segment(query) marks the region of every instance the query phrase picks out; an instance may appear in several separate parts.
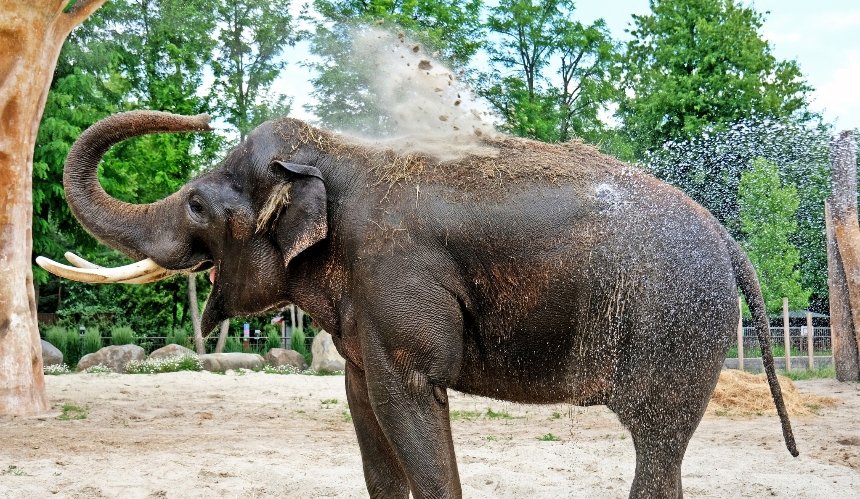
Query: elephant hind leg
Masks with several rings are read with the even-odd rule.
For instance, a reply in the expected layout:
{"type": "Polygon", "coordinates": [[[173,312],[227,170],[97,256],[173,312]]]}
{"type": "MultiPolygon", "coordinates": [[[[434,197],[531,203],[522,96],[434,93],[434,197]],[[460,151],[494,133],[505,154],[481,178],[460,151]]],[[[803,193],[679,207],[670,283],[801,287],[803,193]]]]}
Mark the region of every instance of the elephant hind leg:
{"type": "Polygon", "coordinates": [[[682,498],[681,465],[687,446],[705,411],[718,374],[717,368],[713,377],[708,372],[697,372],[698,378],[688,371],[683,375],[651,379],[651,383],[631,383],[625,393],[614,393],[608,407],[616,413],[621,423],[630,431],[636,452],[636,463],[635,474],[629,498],[682,498]]]}

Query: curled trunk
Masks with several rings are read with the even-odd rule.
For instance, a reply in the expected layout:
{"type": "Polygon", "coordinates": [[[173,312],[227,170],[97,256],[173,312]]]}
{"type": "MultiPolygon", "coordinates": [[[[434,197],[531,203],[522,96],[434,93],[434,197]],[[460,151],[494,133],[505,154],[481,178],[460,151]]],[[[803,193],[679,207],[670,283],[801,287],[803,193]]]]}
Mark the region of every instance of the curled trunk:
{"type": "Polygon", "coordinates": [[[163,266],[169,268],[180,268],[184,250],[174,238],[159,235],[161,225],[178,206],[178,193],[154,203],[141,205],[122,202],[107,194],[98,181],[97,168],[102,157],[112,145],[129,138],[151,133],[205,131],[210,130],[207,115],[185,116],[153,111],[133,111],[110,116],[87,129],[74,144],[66,160],[63,181],[68,203],[74,215],[98,240],[135,258],[150,257],[163,266]]]}

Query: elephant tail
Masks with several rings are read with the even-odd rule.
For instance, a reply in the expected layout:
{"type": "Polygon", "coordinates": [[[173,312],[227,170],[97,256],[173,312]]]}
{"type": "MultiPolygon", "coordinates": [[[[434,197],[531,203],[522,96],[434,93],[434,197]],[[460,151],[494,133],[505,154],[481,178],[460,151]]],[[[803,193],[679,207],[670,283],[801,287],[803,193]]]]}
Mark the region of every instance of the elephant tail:
{"type": "Polygon", "coordinates": [[[748,257],[738,244],[728,233],[724,231],[724,237],[736,278],[737,283],[745,298],[751,313],[761,348],[764,368],[772,396],[779,416],[786,445],[792,456],[797,457],[799,453],[796,446],[795,440],[776,374],[770,340],[769,323],[766,311],[766,307],[756,273],[748,257]]]}

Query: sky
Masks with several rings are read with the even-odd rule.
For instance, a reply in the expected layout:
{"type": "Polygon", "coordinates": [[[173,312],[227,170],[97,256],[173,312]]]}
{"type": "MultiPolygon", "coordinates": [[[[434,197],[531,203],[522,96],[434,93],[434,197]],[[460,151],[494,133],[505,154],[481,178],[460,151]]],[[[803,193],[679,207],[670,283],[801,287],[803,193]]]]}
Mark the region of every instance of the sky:
{"type": "MultiPolygon", "coordinates": [[[[773,55],[780,60],[796,60],[809,84],[814,88],[811,101],[812,109],[822,113],[826,121],[834,125],[835,130],[860,128],[860,0],[741,0],[742,5],[751,6],[764,15],[763,37],[770,42],[773,55]]],[[[603,18],[615,39],[625,41],[630,38],[626,31],[630,28],[633,14],[646,14],[650,12],[648,0],[581,0],[576,3],[576,18],[584,23],[603,18]]],[[[292,115],[300,118],[313,119],[302,107],[310,100],[311,87],[309,71],[292,62],[276,84],[276,90],[293,97],[292,115]]],[[[300,60],[308,57],[306,44],[301,44],[285,53],[286,58],[300,60]]]]}

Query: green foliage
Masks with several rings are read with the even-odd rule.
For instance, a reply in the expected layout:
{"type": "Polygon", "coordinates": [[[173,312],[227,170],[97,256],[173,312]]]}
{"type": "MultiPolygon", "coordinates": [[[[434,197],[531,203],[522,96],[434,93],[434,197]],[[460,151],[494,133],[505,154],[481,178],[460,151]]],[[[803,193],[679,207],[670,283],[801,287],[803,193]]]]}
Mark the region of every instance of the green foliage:
{"type": "Polygon", "coordinates": [[[134,330],[132,328],[125,326],[111,328],[111,345],[121,345],[136,344],[136,338],[134,330]]]}
{"type": "Polygon", "coordinates": [[[498,36],[498,42],[490,44],[488,49],[494,68],[479,81],[492,83],[482,86],[481,94],[489,100],[505,120],[504,127],[514,134],[546,141],[566,141],[575,136],[597,138],[605,128],[597,115],[616,94],[613,66],[617,49],[602,18],[588,26],[573,20],[574,2],[570,0],[555,0],[536,3],[530,0],[502,0],[490,10],[487,25],[490,31],[498,36]]]}
{"type": "Polygon", "coordinates": [[[826,126],[787,120],[751,119],[730,124],[726,129],[708,128],[700,135],[686,140],[670,143],[646,157],[645,166],[657,176],[677,186],[711,211],[738,241],[744,239],[740,224],[738,187],[742,173],[751,169],[755,159],[763,158],[778,165],[781,180],[797,187],[800,202],[796,216],[798,230],[790,240],[802,252],[799,266],[802,287],[813,292],[811,303],[813,310],[826,312],[828,308],[827,265],[823,210],[824,200],[830,193],[829,130],[826,126]]]}
{"type": "Polygon", "coordinates": [[[538,440],[543,441],[560,441],[560,437],[557,436],[551,433],[548,433],[540,437],[538,437],[538,440]]]}
{"type": "Polygon", "coordinates": [[[652,0],[650,15],[633,15],[633,27],[622,64],[624,74],[622,85],[624,90],[618,114],[639,147],[639,151],[658,149],[666,140],[676,140],[698,135],[707,125],[721,125],[752,116],[786,117],[796,114],[806,114],[807,101],[811,88],[803,79],[800,69],[795,61],[779,61],[772,55],[770,46],[760,33],[764,18],[752,8],[742,6],[735,0],[652,0]]]}
{"type": "Polygon", "coordinates": [[[61,409],[61,413],[56,419],[63,421],[78,420],[82,420],[87,418],[88,414],[88,408],[75,405],[76,404],[63,404],[61,409]]]}
{"type": "Polygon", "coordinates": [[[393,2],[389,0],[315,0],[314,5],[323,18],[315,20],[315,35],[312,40],[311,51],[319,60],[308,64],[319,73],[313,80],[316,104],[310,106],[323,126],[374,133],[391,131],[396,124],[387,119],[389,102],[380,102],[370,83],[377,74],[377,70],[362,57],[357,57],[351,48],[352,35],[369,25],[395,30],[404,30],[424,45],[439,51],[439,56],[456,68],[462,67],[477,51],[481,42],[480,0],[453,0],[409,2],[393,2]]]}
{"type": "Polygon", "coordinates": [[[834,366],[830,366],[818,369],[814,369],[783,371],[778,374],[785,376],[794,381],[827,378],[836,378],[836,372],[834,366]]]}
{"type": "Polygon", "coordinates": [[[297,352],[307,359],[311,355],[306,346],[304,330],[299,328],[297,328],[292,330],[291,335],[290,345],[290,349],[291,349],[297,352]]]}
{"type": "Polygon", "coordinates": [[[165,344],[175,344],[187,347],[189,344],[189,335],[186,329],[179,328],[175,328],[170,332],[168,333],[165,339],[165,344]]]}
{"type": "Polygon", "coordinates": [[[215,1],[216,20],[221,28],[221,34],[217,39],[219,43],[212,64],[212,70],[215,78],[214,89],[217,94],[215,108],[224,119],[238,130],[241,140],[253,128],[264,121],[273,117],[288,114],[290,105],[284,95],[269,94],[268,89],[288,62],[280,56],[283,46],[295,43],[296,35],[292,27],[292,18],[289,12],[290,2],[271,2],[267,0],[243,0],[242,2],[230,1],[215,1]]]}
{"type": "Polygon", "coordinates": [[[224,346],[223,352],[227,353],[244,352],[241,340],[237,336],[229,335],[226,340],[224,346]]]}
{"type": "Polygon", "coordinates": [[[102,344],[101,333],[98,327],[91,327],[86,330],[83,337],[80,339],[81,343],[80,353],[81,357],[88,354],[97,352],[98,350],[102,348],[102,344]]]}
{"type": "Polygon", "coordinates": [[[775,313],[782,309],[782,297],[788,297],[790,308],[794,310],[807,308],[810,292],[802,288],[798,268],[800,253],[790,240],[797,230],[796,214],[799,204],[797,189],[791,185],[782,185],[776,164],[760,159],[753,161],[752,170],[742,173],[739,186],[739,199],[741,228],[746,237],[744,247],[757,272],[768,312],[775,313]]]}
{"type": "Polygon", "coordinates": [[[276,330],[274,331],[269,331],[266,337],[265,350],[270,350],[274,348],[282,348],[282,342],[280,333],[276,330]]]}

